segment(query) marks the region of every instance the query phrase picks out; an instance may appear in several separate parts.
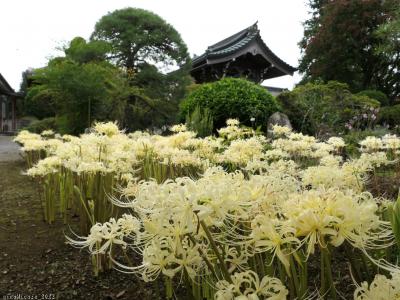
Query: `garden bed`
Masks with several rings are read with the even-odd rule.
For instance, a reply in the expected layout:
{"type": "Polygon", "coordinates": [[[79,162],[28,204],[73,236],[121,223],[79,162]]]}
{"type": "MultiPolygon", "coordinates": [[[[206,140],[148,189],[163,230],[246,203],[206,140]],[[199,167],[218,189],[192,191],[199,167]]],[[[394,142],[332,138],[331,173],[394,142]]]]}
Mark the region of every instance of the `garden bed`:
{"type": "Polygon", "coordinates": [[[51,225],[44,222],[42,210],[38,196],[36,184],[20,173],[25,169],[24,161],[0,162],[0,278],[0,296],[9,295],[37,295],[39,300],[45,294],[50,299],[153,299],[152,286],[140,282],[135,276],[121,273],[115,270],[101,274],[97,279],[93,274],[90,258],[86,251],[80,251],[65,244],[64,234],[69,232],[69,228],[63,225],[60,219],[51,225]]]}

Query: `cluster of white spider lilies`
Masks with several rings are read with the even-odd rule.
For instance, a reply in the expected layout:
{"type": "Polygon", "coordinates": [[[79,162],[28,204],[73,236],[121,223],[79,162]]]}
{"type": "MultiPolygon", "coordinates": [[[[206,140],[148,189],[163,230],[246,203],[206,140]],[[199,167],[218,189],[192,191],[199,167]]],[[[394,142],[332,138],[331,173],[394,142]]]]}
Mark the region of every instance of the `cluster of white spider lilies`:
{"type": "Polygon", "coordinates": [[[170,129],[175,133],[166,137],[139,132],[125,135],[114,123],[97,123],[92,132],[78,137],[55,135],[52,131],[38,135],[22,131],[15,140],[22,144],[30,168],[26,173],[41,182],[45,217],[48,222],[54,221],[58,205],[66,223],[69,207],[82,218],[81,234],[67,237],[68,242],[76,247],[87,248],[91,252],[96,272],[101,271],[106,263],[124,272],[136,273],[145,281],[158,281],[161,277],[165,283],[166,298],[174,298],[178,286],[185,286],[188,299],[248,300],[263,299],[305,299],[318,298],[335,299],[341,295],[341,284],[336,281],[332,261],[345,261],[343,272],[351,275],[355,284],[354,299],[384,300],[400,298],[400,268],[396,266],[399,249],[395,241],[400,242],[400,203],[373,197],[366,187],[372,175],[383,168],[397,175],[398,165],[396,158],[400,149],[400,139],[392,135],[381,138],[369,137],[360,142],[361,157],[344,160],[343,155],[346,145],[340,137],[333,137],[325,142],[292,131],[286,127],[274,126],[272,140],[256,134],[251,130],[240,128],[238,120],[227,120],[227,126],[219,131],[219,137],[198,138],[183,125],[176,125],[170,129]],[[319,268],[310,278],[309,269],[319,263],[319,268]]]}

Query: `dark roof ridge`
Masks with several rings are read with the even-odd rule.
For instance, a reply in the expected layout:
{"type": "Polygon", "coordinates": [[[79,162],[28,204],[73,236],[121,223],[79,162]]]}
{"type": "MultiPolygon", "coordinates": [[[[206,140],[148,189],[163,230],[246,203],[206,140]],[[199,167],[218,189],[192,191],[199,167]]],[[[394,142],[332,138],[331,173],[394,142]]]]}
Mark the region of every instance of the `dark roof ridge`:
{"type": "Polygon", "coordinates": [[[206,52],[213,52],[229,46],[235,43],[249,34],[255,32],[255,31],[259,32],[258,26],[257,25],[258,21],[257,20],[254,24],[230,36],[212,45],[207,48],[206,52]]]}
{"type": "MultiPolygon", "coordinates": [[[[219,42],[208,47],[205,53],[192,59],[192,69],[191,73],[195,72],[210,65],[215,65],[230,61],[234,61],[236,57],[246,55],[250,53],[253,57],[259,56],[258,60],[262,57],[267,62],[263,63],[266,67],[261,77],[265,79],[277,77],[285,75],[292,75],[298,69],[291,66],[276,55],[265,43],[262,38],[256,22],[256,23],[219,42]]],[[[230,63],[224,67],[229,68],[230,63]]]]}
{"type": "Polygon", "coordinates": [[[12,93],[16,92],[13,89],[2,75],[0,72],[0,84],[10,92],[12,93]]]}
{"type": "Polygon", "coordinates": [[[21,93],[17,92],[13,89],[2,75],[0,72],[0,95],[6,95],[10,96],[21,97],[22,95],[21,93]]]}
{"type": "MultiPolygon", "coordinates": [[[[297,68],[292,66],[284,61],[275,54],[266,44],[261,37],[260,35],[259,37],[258,37],[262,46],[266,52],[269,57],[276,63],[276,67],[281,68],[281,67],[286,68],[289,73],[288,75],[291,75],[298,70],[297,68]]],[[[286,74],[286,70],[281,70],[284,71],[286,74]]]]}

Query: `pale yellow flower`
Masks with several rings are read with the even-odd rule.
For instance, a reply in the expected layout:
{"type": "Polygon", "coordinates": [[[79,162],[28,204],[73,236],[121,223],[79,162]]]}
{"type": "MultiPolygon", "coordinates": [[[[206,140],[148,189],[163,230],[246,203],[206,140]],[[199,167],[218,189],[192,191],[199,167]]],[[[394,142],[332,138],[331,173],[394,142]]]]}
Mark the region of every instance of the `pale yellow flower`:
{"type": "Polygon", "coordinates": [[[103,134],[109,137],[111,137],[120,133],[118,126],[116,122],[109,122],[105,123],[97,122],[93,127],[96,133],[101,134],[103,134]]]}
{"type": "Polygon", "coordinates": [[[279,279],[267,276],[265,276],[260,280],[257,274],[253,271],[244,271],[246,272],[236,273],[231,276],[232,280],[232,284],[224,280],[218,281],[216,285],[217,289],[215,296],[215,300],[254,300],[258,299],[281,300],[285,300],[289,292],[279,279]]]}
{"type": "Polygon", "coordinates": [[[390,279],[385,276],[380,274],[376,275],[373,281],[369,286],[367,282],[362,283],[360,287],[358,285],[354,293],[354,300],[396,300],[400,299],[400,275],[397,273],[392,273],[392,278],[390,279]]]}
{"type": "Polygon", "coordinates": [[[174,125],[169,129],[173,132],[177,132],[175,133],[187,131],[187,128],[185,124],[176,124],[178,125],[174,125]]]}

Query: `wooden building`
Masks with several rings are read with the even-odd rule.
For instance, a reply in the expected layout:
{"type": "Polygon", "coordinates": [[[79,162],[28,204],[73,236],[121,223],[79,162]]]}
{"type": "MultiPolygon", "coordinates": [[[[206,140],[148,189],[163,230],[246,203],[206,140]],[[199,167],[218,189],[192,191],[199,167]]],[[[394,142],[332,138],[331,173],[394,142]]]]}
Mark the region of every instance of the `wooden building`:
{"type": "Polygon", "coordinates": [[[16,103],[17,99],[20,98],[20,95],[14,91],[2,75],[0,73],[0,133],[12,133],[16,131],[17,129],[16,103]]]}
{"type": "Polygon", "coordinates": [[[191,74],[197,83],[211,82],[218,80],[227,76],[232,77],[243,77],[260,84],[264,80],[286,75],[292,75],[297,69],[286,63],[271,51],[261,38],[257,23],[255,24],[207,48],[205,53],[193,59],[191,74]]]}

